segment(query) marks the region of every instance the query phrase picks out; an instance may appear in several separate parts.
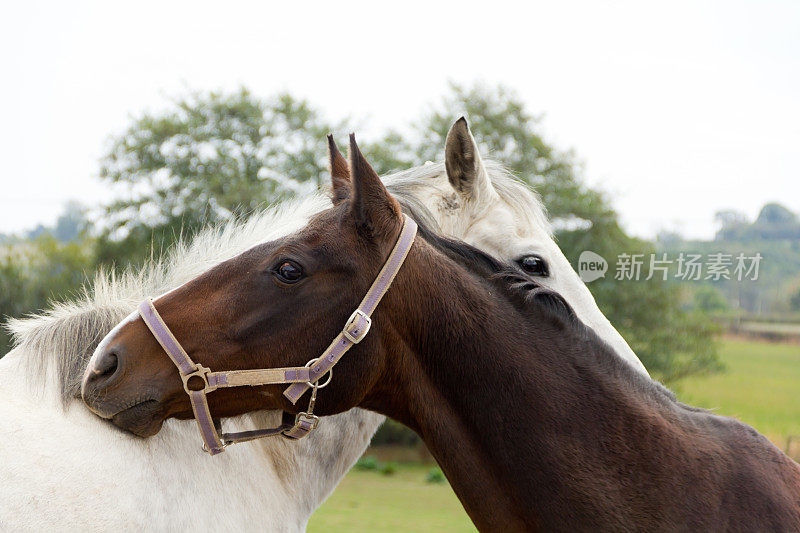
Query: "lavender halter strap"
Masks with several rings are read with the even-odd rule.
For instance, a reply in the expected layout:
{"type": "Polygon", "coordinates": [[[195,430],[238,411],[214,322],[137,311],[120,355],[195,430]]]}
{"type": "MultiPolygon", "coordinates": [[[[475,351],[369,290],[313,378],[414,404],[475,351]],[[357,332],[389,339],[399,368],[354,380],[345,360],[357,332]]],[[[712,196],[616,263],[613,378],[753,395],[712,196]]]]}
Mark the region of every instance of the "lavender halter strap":
{"type": "Polygon", "coordinates": [[[139,314],[153,335],[178,369],[186,392],[190,399],[194,415],[204,442],[203,450],[213,455],[223,452],[226,445],[277,435],[292,439],[301,439],[317,427],[319,419],[313,412],[317,390],[326,386],[332,378],[332,368],[351,347],[363,340],[371,326],[371,315],[388,289],[402,265],[413,243],[418,225],[404,214],[404,224],[400,235],[386,262],[358,307],[352,314],[342,330],[320,357],[310,360],[305,367],[295,367],[217,372],[192,361],[165,323],[150,299],[143,301],[138,308],[139,314]],[[220,425],[211,415],[206,394],[222,387],[254,386],[291,383],[283,394],[294,404],[311,387],[312,393],[307,411],[298,413],[293,423],[284,423],[278,427],[233,433],[222,433],[220,425]],[[330,372],[329,379],[322,385],[318,384],[319,379],[330,372]]]}
{"type": "Polygon", "coordinates": [[[332,368],[351,347],[361,341],[367,334],[371,326],[371,315],[390,286],[403,263],[413,243],[417,229],[417,224],[408,216],[404,214],[404,226],[396,243],[386,262],[356,310],[352,313],[343,330],[332,342],[320,357],[310,362],[309,379],[304,382],[296,382],[284,391],[284,396],[294,404],[310,387],[309,383],[313,383],[332,370],[332,368]]]}

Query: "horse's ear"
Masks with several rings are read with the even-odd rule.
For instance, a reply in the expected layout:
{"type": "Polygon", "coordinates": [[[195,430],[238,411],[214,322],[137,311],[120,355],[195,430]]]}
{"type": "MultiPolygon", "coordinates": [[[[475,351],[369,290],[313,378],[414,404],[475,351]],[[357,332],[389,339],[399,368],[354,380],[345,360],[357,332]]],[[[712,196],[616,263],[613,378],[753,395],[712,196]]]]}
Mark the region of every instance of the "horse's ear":
{"type": "Polygon", "coordinates": [[[477,199],[496,194],[480,157],[477,145],[470,131],[466,119],[462,116],[451,127],[446,138],[445,155],[445,167],[448,179],[454,189],[466,197],[477,199]]]}
{"type": "Polygon", "coordinates": [[[353,194],[351,201],[351,210],[358,225],[372,235],[381,234],[388,235],[393,234],[397,225],[402,223],[401,210],[397,201],[389,194],[377,173],[366,160],[356,144],[355,135],[350,134],[350,174],[352,182],[353,194]]]}
{"type": "Polygon", "coordinates": [[[332,179],[332,200],[335,206],[350,197],[351,191],[351,183],[349,169],[347,161],[338,149],[332,134],[328,134],[327,138],[328,140],[329,166],[332,179]]]}

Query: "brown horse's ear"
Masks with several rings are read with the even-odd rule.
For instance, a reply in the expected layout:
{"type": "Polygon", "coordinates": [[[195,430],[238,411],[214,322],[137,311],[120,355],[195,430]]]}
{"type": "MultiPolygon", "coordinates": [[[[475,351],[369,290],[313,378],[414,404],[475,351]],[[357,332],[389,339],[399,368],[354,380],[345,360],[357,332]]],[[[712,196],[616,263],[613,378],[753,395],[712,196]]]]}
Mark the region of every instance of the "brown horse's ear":
{"type": "Polygon", "coordinates": [[[351,191],[351,183],[349,169],[347,161],[343,155],[339,151],[332,134],[328,134],[327,138],[328,140],[329,166],[332,179],[332,200],[335,206],[350,197],[351,191]]]}
{"type": "Polygon", "coordinates": [[[350,134],[350,172],[353,188],[353,196],[351,200],[351,210],[357,223],[373,235],[378,234],[389,235],[393,233],[397,225],[402,223],[401,212],[399,204],[388,192],[378,175],[366,160],[356,144],[355,135],[350,134]]]}
{"type": "Polygon", "coordinates": [[[481,200],[496,194],[480,157],[477,145],[470,131],[466,119],[462,116],[453,125],[449,131],[446,139],[445,154],[445,167],[449,182],[457,192],[470,199],[481,200]]]}

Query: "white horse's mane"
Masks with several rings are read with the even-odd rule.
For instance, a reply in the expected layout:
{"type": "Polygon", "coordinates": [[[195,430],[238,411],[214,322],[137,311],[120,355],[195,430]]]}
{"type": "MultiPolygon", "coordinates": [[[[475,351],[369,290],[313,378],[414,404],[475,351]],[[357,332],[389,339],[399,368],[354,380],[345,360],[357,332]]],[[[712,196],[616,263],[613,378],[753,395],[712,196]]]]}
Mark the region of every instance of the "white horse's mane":
{"type": "MultiPolygon", "coordinates": [[[[72,302],[54,303],[48,311],[22,319],[10,319],[6,326],[13,336],[15,346],[27,354],[24,363],[28,378],[41,379],[54,375],[64,403],[78,397],[83,371],[99,341],[146,297],[161,294],[190,280],[214,266],[243,252],[260,243],[269,241],[301,228],[306,224],[308,217],[332,205],[328,196],[318,193],[308,197],[291,200],[269,207],[246,218],[206,228],[189,240],[180,239],[162,260],[150,261],[137,271],[129,270],[119,276],[101,271],[96,275],[93,285],[84,289],[82,296],[72,302]]],[[[484,165],[499,196],[513,211],[515,217],[551,232],[545,211],[537,195],[498,163],[484,159],[484,165]]],[[[432,163],[383,177],[389,190],[410,214],[431,229],[438,228],[434,217],[418,199],[416,193],[432,179],[444,174],[444,163],[432,163]]]]}

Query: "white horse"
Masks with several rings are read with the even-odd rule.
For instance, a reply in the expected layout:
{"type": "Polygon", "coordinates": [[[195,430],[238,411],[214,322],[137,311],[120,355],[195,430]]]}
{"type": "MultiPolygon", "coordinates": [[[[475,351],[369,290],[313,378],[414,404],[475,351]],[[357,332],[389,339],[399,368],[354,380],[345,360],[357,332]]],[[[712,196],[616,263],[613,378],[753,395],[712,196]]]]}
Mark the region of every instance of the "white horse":
{"type": "Polygon", "coordinates": [[[555,242],[544,208],[536,195],[495,161],[483,161],[465,120],[462,116],[452,127],[447,138],[444,163],[430,164],[383,178],[391,193],[408,206],[420,205],[429,209],[433,217],[427,224],[435,223],[443,235],[453,236],[506,261],[515,261],[530,274],[541,276],[540,282],[563,296],[574,309],[579,318],[612,347],[616,353],[638,370],[647,375],[646,369],[626,342],[599,309],[592,295],[555,242]]]}
{"type": "MultiPolygon", "coordinates": [[[[358,409],[325,419],[311,436],[296,442],[278,438],[230,447],[226,453],[211,459],[201,452],[194,422],[170,420],[156,437],[145,440],[124,433],[88,412],[77,398],[83,369],[97,343],[146,296],[161,294],[253,246],[300,229],[312,215],[330,206],[328,198],[317,195],[285,204],[223,228],[205,230],[189,244],[178,244],[167,261],[121,279],[99,275],[92,292],[76,303],[58,305],[42,316],[9,323],[18,345],[0,363],[0,530],[102,531],[107,530],[207,530],[235,528],[240,530],[303,531],[309,518],[363,452],[384,417],[358,409]]],[[[387,185],[410,212],[437,224],[446,234],[468,241],[505,259],[519,261],[531,270],[549,273],[543,281],[561,293],[585,322],[590,325],[629,362],[645,373],[643,366],[598,309],[591,296],[552,239],[545,213],[537,197],[498,165],[482,161],[464,120],[455,123],[448,139],[445,164],[428,165],[386,177],[387,185]]],[[[226,429],[235,431],[276,425],[277,412],[262,412],[225,421],[226,429]]]]}

